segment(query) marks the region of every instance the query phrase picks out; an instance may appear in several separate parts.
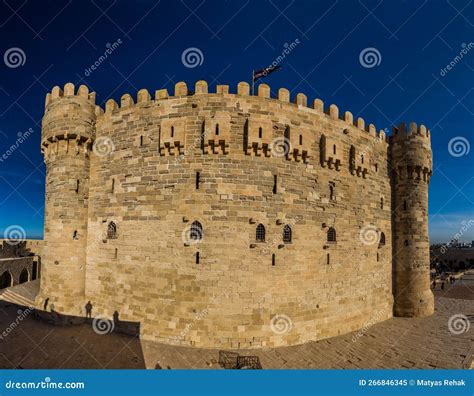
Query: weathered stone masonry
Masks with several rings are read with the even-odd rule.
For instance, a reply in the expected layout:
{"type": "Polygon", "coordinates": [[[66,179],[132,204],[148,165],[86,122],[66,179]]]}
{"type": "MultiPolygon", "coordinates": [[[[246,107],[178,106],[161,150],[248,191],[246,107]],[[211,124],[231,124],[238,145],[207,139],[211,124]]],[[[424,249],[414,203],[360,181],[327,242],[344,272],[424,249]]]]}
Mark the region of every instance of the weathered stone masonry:
{"type": "Polygon", "coordinates": [[[93,316],[119,314],[120,320],[140,322],[141,338],[175,344],[230,348],[269,347],[294,344],[325,338],[362,328],[367,323],[396,315],[419,316],[433,313],[433,299],[429,286],[429,255],[427,221],[427,195],[431,166],[430,132],[423,126],[397,127],[389,140],[385,133],[346,112],[342,120],[335,104],[325,110],[322,100],[315,100],[311,109],[302,93],[291,103],[288,89],[279,89],[278,99],[270,98],[270,87],[261,83],[257,96],[250,96],[248,83],[239,83],[236,94],[230,94],[228,86],[217,86],[217,93],[208,93],[207,83],[199,80],[192,95],[184,82],[176,84],[174,97],[165,90],[157,90],[153,101],[147,90],[139,90],[136,104],[130,95],[123,95],[120,105],[109,99],[104,110],[95,105],[95,95],[82,86],[76,91],[70,83],[47,94],[41,145],[47,167],[46,186],[45,241],[42,259],[41,290],[36,303],[41,306],[47,297],[58,312],[83,317],[88,300],[93,306],[93,316]]]}

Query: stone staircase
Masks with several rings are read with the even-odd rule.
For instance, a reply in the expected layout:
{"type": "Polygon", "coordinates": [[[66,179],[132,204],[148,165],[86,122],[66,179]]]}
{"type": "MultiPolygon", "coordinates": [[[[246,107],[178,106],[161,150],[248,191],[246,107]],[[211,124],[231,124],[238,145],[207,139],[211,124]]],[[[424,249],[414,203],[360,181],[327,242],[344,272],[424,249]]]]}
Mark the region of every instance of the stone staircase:
{"type": "Polygon", "coordinates": [[[4,301],[18,305],[28,307],[33,307],[35,298],[39,290],[39,280],[36,280],[28,282],[22,284],[10,287],[0,290],[0,301],[4,301]]]}

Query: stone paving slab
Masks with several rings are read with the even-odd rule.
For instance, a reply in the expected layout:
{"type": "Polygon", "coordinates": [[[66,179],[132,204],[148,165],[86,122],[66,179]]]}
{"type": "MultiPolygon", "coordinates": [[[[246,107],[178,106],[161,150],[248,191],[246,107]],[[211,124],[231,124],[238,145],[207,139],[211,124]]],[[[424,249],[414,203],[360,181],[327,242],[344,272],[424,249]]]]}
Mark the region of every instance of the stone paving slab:
{"type": "MultiPolygon", "coordinates": [[[[370,326],[364,331],[356,332],[316,342],[295,346],[272,349],[237,350],[240,356],[257,355],[263,368],[466,368],[471,366],[474,341],[474,300],[437,297],[435,314],[426,318],[395,318],[370,326]],[[450,318],[460,313],[470,320],[468,330],[454,335],[448,325],[450,318]]],[[[34,319],[32,314],[24,316],[18,313],[19,306],[0,301],[0,329],[10,328],[18,317],[23,317],[14,328],[0,340],[0,368],[171,368],[206,368],[219,369],[219,350],[181,347],[142,341],[137,338],[115,333],[104,335],[96,334],[90,325],[56,326],[34,319]]]]}

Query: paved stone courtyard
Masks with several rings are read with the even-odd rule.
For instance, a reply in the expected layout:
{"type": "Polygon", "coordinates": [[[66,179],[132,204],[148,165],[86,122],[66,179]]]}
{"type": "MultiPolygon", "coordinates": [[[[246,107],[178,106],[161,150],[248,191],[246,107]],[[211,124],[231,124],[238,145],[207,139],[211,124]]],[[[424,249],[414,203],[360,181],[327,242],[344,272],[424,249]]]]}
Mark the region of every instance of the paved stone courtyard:
{"type": "MultiPolygon", "coordinates": [[[[239,350],[239,355],[258,355],[262,368],[471,368],[474,349],[474,294],[471,284],[457,282],[453,285],[447,285],[442,292],[438,285],[435,291],[436,301],[435,315],[425,318],[395,318],[370,326],[366,330],[303,345],[263,350],[239,350]],[[471,321],[468,330],[456,335],[449,331],[448,321],[454,314],[463,314],[471,321]]],[[[178,347],[142,341],[138,338],[114,333],[105,335],[96,334],[90,325],[85,324],[65,327],[54,326],[34,318],[32,314],[19,315],[20,306],[0,300],[0,329],[7,329],[19,317],[23,318],[8,335],[0,339],[0,368],[160,368],[164,369],[189,368],[220,368],[218,350],[178,347]]]]}

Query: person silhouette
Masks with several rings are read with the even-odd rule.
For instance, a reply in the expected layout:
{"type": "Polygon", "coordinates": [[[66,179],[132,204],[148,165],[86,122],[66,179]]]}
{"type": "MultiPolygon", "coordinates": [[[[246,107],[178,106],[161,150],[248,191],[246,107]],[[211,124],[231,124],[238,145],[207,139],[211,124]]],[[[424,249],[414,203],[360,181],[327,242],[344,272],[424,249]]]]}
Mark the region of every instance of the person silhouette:
{"type": "Polygon", "coordinates": [[[93,307],[90,300],[89,300],[87,304],[85,306],[86,312],[86,316],[87,318],[91,318],[92,314],[92,307],[93,307]]]}

